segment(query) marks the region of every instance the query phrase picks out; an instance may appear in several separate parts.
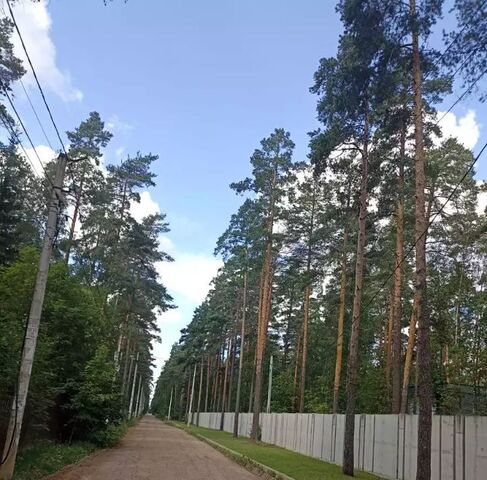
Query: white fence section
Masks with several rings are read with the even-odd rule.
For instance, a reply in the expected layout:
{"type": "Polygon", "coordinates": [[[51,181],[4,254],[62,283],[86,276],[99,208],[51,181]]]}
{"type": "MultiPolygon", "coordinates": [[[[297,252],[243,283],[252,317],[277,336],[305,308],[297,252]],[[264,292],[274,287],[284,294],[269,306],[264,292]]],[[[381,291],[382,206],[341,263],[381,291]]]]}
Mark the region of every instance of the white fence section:
{"type": "MultiPolygon", "coordinates": [[[[414,480],[416,472],[417,436],[418,417],[414,415],[356,415],[355,424],[355,467],[390,479],[414,480]]],[[[433,416],[432,450],[432,480],[480,480],[487,479],[487,417],[443,416],[433,416]]],[[[271,413],[261,415],[262,441],[329,462],[341,464],[343,451],[344,415],[271,413]]],[[[199,413],[199,426],[214,429],[220,429],[221,413],[199,413]]],[[[242,413],[239,417],[239,435],[249,437],[252,421],[252,414],[242,413]]],[[[224,413],[224,431],[233,432],[234,413],[224,413]]]]}

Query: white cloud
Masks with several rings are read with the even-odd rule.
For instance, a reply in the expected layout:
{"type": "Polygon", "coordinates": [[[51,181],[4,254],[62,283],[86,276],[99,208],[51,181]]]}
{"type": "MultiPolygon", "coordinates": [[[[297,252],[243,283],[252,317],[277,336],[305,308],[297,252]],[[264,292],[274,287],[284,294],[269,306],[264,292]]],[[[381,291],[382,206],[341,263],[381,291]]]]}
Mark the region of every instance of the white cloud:
{"type": "Polygon", "coordinates": [[[125,133],[133,129],[133,125],[132,125],[121,120],[119,116],[116,114],[112,114],[106,123],[106,126],[109,131],[114,132],[125,132],[125,133]]]}
{"type": "Polygon", "coordinates": [[[197,305],[203,301],[209,290],[211,281],[215,276],[218,270],[222,265],[222,261],[208,254],[182,253],[174,253],[175,261],[170,263],[164,262],[158,264],[158,271],[163,282],[172,294],[180,296],[185,301],[197,305]]]}
{"type": "MultiPolygon", "coordinates": [[[[44,176],[42,168],[39,162],[39,158],[43,166],[44,166],[51,161],[57,157],[57,153],[48,146],[44,145],[37,145],[35,149],[31,148],[25,148],[28,158],[33,165],[34,171],[38,176],[44,176]]],[[[24,151],[19,147],[17,151],[19,155],[25,157],[24,151]]]]}
{"type": "Polygon", "coordinates": [[[160,213],[160,208],[158,203],[152,199],[150,192],[146,191],[142,191],[140,195],[140,203],[132,202],[131,205],[130,212],[134,219],[141,223],[143,218],[149,215],[160,213]]]}
{"type": "Polygon", "coordinates": [[[453,112],[449,112],[445,116],[444,112],[438,112],[438,118],[444,117],[439,123],[443,133],[443,138],[438,140],[438,143],[444,139],[451,137],[457,138],[458,141],[468,149],[473,149],[478,141],[480,134],[480,126],[476,119],[476,113],[472,110],[468,110],[466,114],[462,117],[457,117],[453,112]]]}
{"type": "Polygon", "coordinates": [[[125,150],[125,147],[123,146],[119,147],[118,147],[115,152],[116,157],[119,158],[122,156],[125,150]]]}
{"type": "Polygon", "coordinates": [[[177,309],[171,309],[164,312],[157,317],[158,325],[163,329],[165,324],[180,324],[182,320],[183,320],[181,311],[177,309]]]}
{"type": "MultiPolygon", "coordinates": [[[[480,215],[484,215],[485,210],[487,207],[487,191],[482,191],[478,193],[477,204],[477,213],[480,215]]],[[[484,182],[478,182],[478,184],[482,184],[484,182]]]]}
{"type": "Polygon", "coordinates": [[[161,250],[162,250],[171,255],[174,254],[175,250],[175,246],[172,240],[168,237],[164,235],[160,235],[159,238],[159,243],[161,250]]]}
{"type": "MultiPolygon", "coordinates": [[[[47,8],[47,0],[41,0],[37,2],[26,1],[22,2],[16,2],[13,8],[16,20],[23,37],[26,47],[42,86],[60,96],[63,101],[81,101],[83,97],[82,91],[73,86],[69,71],[62,71],[56,63],[56,49],[50,35],[52,21],[47,8]]],[[[18,35],[15,32],[12,38],[16,55],[23,60],[24,66],[28,72],[23,81],[31,88],[36,84],[29,66],[18,35]]]]}

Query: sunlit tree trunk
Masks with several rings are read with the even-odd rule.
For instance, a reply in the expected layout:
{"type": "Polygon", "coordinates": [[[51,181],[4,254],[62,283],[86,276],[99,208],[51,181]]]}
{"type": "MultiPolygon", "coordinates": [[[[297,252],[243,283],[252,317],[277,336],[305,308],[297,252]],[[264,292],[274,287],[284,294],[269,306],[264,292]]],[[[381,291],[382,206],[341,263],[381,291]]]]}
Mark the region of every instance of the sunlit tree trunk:
{"type": "Polygon", "coordinates": [[[401,320],[402,316],[401,299],[402,275],[402,262],[404,254],[404,165],[406,134],[404,125],[401,130],[399,166],[397,184],[398,182],[398,197],[396,205],[396,239],[395,262],[393,281],[393,311],[392,334],[391,338],[392,342],[392,413],[395,414],[399,413],[401,406],[401,375],[402,357],[401,334],[401,320]]]}
{"type": "Polygon", "coordinates": [[[304,411],[306,379],[306,368],[308,349],[309,312],[310,308],[310,302],[312,286],[311,270],[312,254],[312,247],[314,228],[314,220],[316,199],[315,196],[316,183],[314,182],[313,187],[312,200],[310,216],[310,221],[308,233],[308,239],[306,265],[306,285],[304,291],[303,318],[303,347],[301,367],[301,375],[299,401],[299,412],[302,413],[304,411]]]}
{"type": "Polygon", "coordinates": [[[365,238],[367,207],[368,171],[368,150],[369,128],[369,109],[368,100],[366,100],[363,142],[361,154],[361,175],[360,204],[358,222],[358,231],[355,272],[355,284],[353,304],[351,332],[347,371],[347,398],[345,424],[343,466],[343,473],[347,475],[353,475],[354,469],[354,442],[356,399],[357,399],[358,359],[360,332],[360,323],[364,265],[365,261],[365,238]]]}
{"type": "Polygon", "coordinates": [[[264,255],[264,262],[261,275],[262,279],[258,321],[258,328],[256,353],[254,398],[252,428],[251,433],[251,439],[255,441],[259,439],[260,435],[260,429],[259,422],[262,405],[263,369],[267,338],[268,326],[271,308],[272,296],[273,268],[273,250],[274,204],[274,190],[276,187],[277,173],[275,170],[273,173],[270,203],[270,209],[266,227],[266,233],[267,237],[264,255]]]}
{"type": "Polygon", "coordinates": [[[73,212],[72,220],[70,228],[69,235],[66,248],[65,259],[65,263],[68,264],[76,227],[78,217],[82,199],[84,185],[86,173],[86,170],[88,165],[87,161],[84,161],[84,164],[81,178],[79,184],[78,191],[75,197],[75,204],[73,212]]]}
{"type": "Polygon", "coordinates": [[[246,327],[247,292],[248,285],[248,273],[246,268],[244,273],[243,284],[242,313],[241,323],[240,346],[239,368],[238,371],[237,386],[235,406],[234,425],[233,433],[234,437],[238,437],[240,407],[240,400],[242,379],[244,362],[245,331],[246,327]]]}
{"type": "Polygon", "coordinates": [[[417,467],[416,480],[431,480],[431,445],[432,423],[432,391],[430,347],[429,338],[430,323],[428,314],[426,310],[426,243],[425,238],[427,227],[427,221],[425,209],[425,174],[423,128],[422,78],[416,6],[416,0],[410,0],[410,13],[412,28],[412,58],[413,80],[414,112],[415,162],[415,270],[415,299],[417,307],[418,329],[418,389],[419,405],[417,467]]]}
{"type": "Polygon", "coordinates": [[[338,313],[337,332],[336,357],[333,394],[333,414],[338,413],[339,396],[339,392],[341,380],[342,365],[344,332],[345,314],[345,304],[347,272],[347,255],[348,233],[347,227],[345,227],[343,239],[342,252],[342,258],[340,282],[339,303],[338,313]]]}

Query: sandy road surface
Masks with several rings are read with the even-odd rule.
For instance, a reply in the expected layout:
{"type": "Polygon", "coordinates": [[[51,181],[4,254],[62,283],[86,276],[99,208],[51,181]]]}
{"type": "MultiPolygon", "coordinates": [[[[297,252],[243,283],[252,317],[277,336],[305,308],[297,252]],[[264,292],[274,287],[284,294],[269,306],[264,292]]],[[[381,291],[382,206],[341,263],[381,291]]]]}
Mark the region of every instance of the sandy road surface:
{"type": "Polygon", "coordinates": [[[79,464],[49,477],[50,480],[189,480],[254,480],[258,477],[253,475],[205,443],[176,428],[168,426],[151,416],[145,416],[136,427],[131,428],[120,444],[115,448],[106,450],[84,460],[79,464]]]}

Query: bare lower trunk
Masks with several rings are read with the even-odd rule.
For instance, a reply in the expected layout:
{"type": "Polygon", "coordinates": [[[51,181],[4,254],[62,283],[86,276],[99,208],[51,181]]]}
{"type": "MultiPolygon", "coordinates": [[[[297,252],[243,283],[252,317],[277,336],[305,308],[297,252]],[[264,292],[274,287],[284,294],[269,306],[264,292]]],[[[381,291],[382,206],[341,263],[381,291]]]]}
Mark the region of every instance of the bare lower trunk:
{"type": "Polygon", "coordinates": [[[403,379],[401,397],[401,408],[400,413],[404,414],[407,410],[409,386],[413,354],[416,334],[416,325],[417,321],[416,310],[416,305],[413,305],[413,309],[410,320],[408,335],[408,341],[406,349],[406,353],[404,365],[403,379]]]}
{"type": "Polygon", "coordinates": [[[396,208],[396,240],[395,263],[393,286],[393,307],[392,344],[392,413],[395,414],[399,413],[401,405],[401,373],[402,357],[401,334],[401,320],[402,316],[401,299],[402,270],[401,268],[404,252],[404,200],[403,196],[404,184],[404,167],[403,162],[405,154],[405,149],[406,133],[404,127],[401,131],[400,148],[400,153],[398,179],[398,198],[396,208]]]}
{"type": "Polygon", "coordinates": [[[367,206],[368,160],[369,115],[367,103],[365,111],[364,137],[361,164],[361,181],[360,204],[358,223],[358,231],[355,272],[355,282],[350,343],[347,370],[347,399],[345,423],[343,463],[343,473],[347,475],[353,475],[354,469],[354,444],[355,416],[357,393],[358,365],[359,342],[360,336],[360,325],[361,305],[363,285],[363,276],[365,257],[365,237],[367,206]]]}
{"type": "Polygon", "coordinates": [[[209,354],[208,356],[207,375],[206,385],[205,390],[205,412],[208,412],[209,389],[210,384],[211,372],[211,358],[209,354]]]}
{"type": "Polygon", "coordinates": [[[231,410],[231,405],[233,385],[234,371],[234,366],[236,350],[236,337],[237,337],[236,333],[235,333],[232,344],[231,354],[230,358],[229,375],[228,386],[227,405],[226,410],[229,411],[231,410]]]}
{"type": "Polygon", "coordinates": [[[303,413],[304,409],[305,397],[306,364],[308,347],[308,338],[309,316],[309,307],[311,291],[311,287],[307,286],[305,289],[304,298],[304,305],[303,312],[304,310],[303,321],[303,344],[301,366],[301,375],[299,392],[299,412],[303,413]]]}
{"type": "Polygon", "coordinates": [[[203,358],[201,359],[200,372],[199,384],[198,395],[197,408],[196,425],[199,426],[200,409],[201,405],[202,390],[203,384],[204,366],[204,362],[203,358]]]}
{"type": "Polygon", "coordinates": [[[245,333],[246,323],[247,292],[248,275],[247,270],[245,270],[243,282],[242,316],[241,323],[240,346],[239,368],[238,371],[237,386],[235,406],[234,423],[233,435],[236,437],[238,436],[239,425],[240,403],[241,387],[243,370],[244,360],[245,333]]]}
{"type": "Polygon", "coordinates": [[[301,332],[298,336],[296,348],[295,359],[295,364],[293,380],[293,411],[297,412],[298,400],[298,375],[300,363],[301,355],[301,342],[302,336],[301,332]]]}
{"type": "Polygon", "coordinates": [[[337,331],[336,359],[335,370],[333,394],[333,414],[338,413],[339,396],[339,392],[341,380],[343,349],[344,325],[345,319],[345,306],[346,284],[347,255],[348,233],[348,229],[345,228],[344,233],[342,251],[342,259],[340,285],[337,331]]]}
{"type": "Polygon", "coordinates": [[[65,263],[68,264],[76,227],[77,220],[79,215],[79,210],[80,210],[83,192],[85,178],[87,166],[87,162],[85,159],[79,186],[79,190],[76,196],[75,203],[71,225],[68,239],[67,244],[65,256],[65,263]]]}
{"type": "Polygon", "coordinates": [[[313,189],[311,202],[310,219],[308,229],[306,269],[306,285],[304,291],[303,316],[303,346],[301,370],[301,376],[299,402],[299,411],[301,414],[304,410],[306,381],[306,368],[308,349],[309,312],[310,308],[310,303],[312,283],[311,272],[313,237],[315,218],[314,220],[316,199],[315,192],[317,187],[316,180],[313,183],[313,189]]]}
{"type": "Polygon", "coordinates": [[[423,144],[422,93],[422,76],[420,58],[419,41],[416,22],[416,0],[410,0],[410,13],[413,25],[412,32],[412,52],[415,136],[415,242],[416,250],[415,269],[415,302],[417,306],[418,330],[418,389],[419,405],[417,467],[416,480],[431,480],[431,445],[432,423],[432,389],[429,335],[430,323],[426,305],[426,245],[425,238],[427,227],[427,222],[425,208],[425,170],[423,144]]]}
{"type": "Polygon", "coordinates": [[[217,411],[217,398],[219,379],[220,359],[219,352],[216,357],[215,364],[215,372],[214,376],[215,376],[214,382],[212,388],[212,403],[211,407],[212,411],[217,411]]]}
{"type": "Polygon", "coordinates": [[[272,277],[272,243],[269,238],[266,249],[264,265],[262,273],[262,293],[261,298],[260,313],[258,321],[258,332],[256,350],[255,383],[254,390],[253,420],[252,424],[251,439],[255,441],[259,439],[260,435],[260,429],[259,422],[262,405],[263,368],[267,339],[268,324],[269,320],[271,303],[272,277]]]}
{"type": "Polygon", "coordinates": [[[386,362],[385,369],[385,376],[388,399],[391,397],[391,382],[392,360],[392,345],[394,310],[393,293],[391,292],[389,300],[389,308],[387,322],[387,327],[385,341],[385,358],[386,362]]]}
{"type": "Polygon", "coordinates": [[[248,413],[251,413],[253,409],[254,390],[255,380],[255,375],[256,355],[256,350],[254,353],[254,358],[252,366],[252,371],[251,382],[249,400],[249,406],[248,413]]]}
{"type": "Polygon", "coordinates": [[[224,376],[223,381],[221,409],[220,430],[224,430],[224,419],[227,400],[227,382],[228,378],[229,364],[232,348],[232,338],[228,341],[230,342],[227,351],[227,357],[225,363],[224,376]]]}

